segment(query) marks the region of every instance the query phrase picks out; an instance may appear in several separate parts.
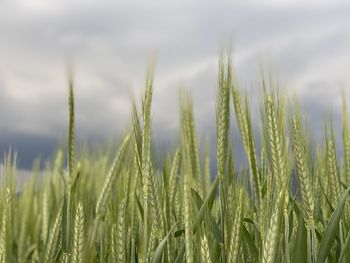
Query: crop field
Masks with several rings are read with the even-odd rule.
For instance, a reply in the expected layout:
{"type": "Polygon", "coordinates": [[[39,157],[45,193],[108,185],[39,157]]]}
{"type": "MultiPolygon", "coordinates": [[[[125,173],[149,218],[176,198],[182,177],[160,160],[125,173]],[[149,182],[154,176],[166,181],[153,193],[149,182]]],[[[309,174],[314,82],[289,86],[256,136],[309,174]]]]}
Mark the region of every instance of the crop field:
{"type": "Polygon", "coordinates": [[[1,173],[0,210],[0,262],[67,262],[71,263],[94,262],[185,262],[190,263],[203,262],[350,262],[350,204],[348,199],[350,191],[350,133],[345,98],[343,103],[342,138],[335,138],[331,117],[325,120],[323,140],[315,142],[304,112],[296,101],[291,101],[281,95],[271,82],[262,78],[260,84],[260,124],[252,123],[250,99],[238,86],[233,76],[230,57],[219,59],[216,104],[216,137],[215,160],[211,160],[210,149],[202,153],[196,128],[191,99],[186,96],[179,97],[180,120],[172,120],[180,123],[177,144],[171,151],[162,154],[162,164],[155,160],[155,145],[152,133],[152,111],[153,75],[148,73],[142,102],[133,104],[129,129],[118,145],[105,150],[86,150],[76,147],[74,112],[74,92],[73,81],[69,81],[69,121],[66,147],[59,148],[54,159],[43,169],[34,169],[30,177],[18,191],[15,159],[12,153],[6,155],[1,173]],[[236,151],[233,146],[231,125],[234,121],[237,125],[243,152],[236,151]],[[243,154],[248,165],[240,170],[234,160],[235,154],[243,154]]]}

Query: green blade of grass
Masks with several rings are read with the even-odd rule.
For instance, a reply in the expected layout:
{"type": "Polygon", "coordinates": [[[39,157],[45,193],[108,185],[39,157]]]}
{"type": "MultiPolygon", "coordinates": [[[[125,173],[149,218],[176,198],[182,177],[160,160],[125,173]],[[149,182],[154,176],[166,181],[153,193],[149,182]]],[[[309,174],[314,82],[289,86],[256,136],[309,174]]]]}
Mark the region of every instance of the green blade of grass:
{"type": "Polygon", "coordinates": [[[166,244],[166,243],[174,229],[176,225],[176,223],[170,230],[166,236],[160,243],[156,249],[152,257],[151,263],[157,263],[161,262],[164,248],[166,244]]]}
{"type": "Polygon", "coordinates": [[[330,250],[335,239],[339,228],[339,224],[344,208],[347,199],[350,192],[350,186],[343,194],[338,204],[338,205],[333,213],[327,226],[322,239],[319,247],[317,259],[317,263],[324,263],[328,256],[329,256],[330,250]]]}

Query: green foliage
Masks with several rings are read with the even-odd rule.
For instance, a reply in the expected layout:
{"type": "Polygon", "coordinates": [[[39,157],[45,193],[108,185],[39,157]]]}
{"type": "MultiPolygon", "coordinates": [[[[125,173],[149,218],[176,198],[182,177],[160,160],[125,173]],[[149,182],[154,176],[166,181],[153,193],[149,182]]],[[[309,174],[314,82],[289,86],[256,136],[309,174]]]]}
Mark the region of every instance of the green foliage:
{"type": "Polygon", "coordinates": [[[336,140],[331,121],[325,125],[324,141],[315,147],[310,139],[309,129],[300,108],[294,105],[288,105],[272,84],[262,80],[261,123],[252,123],[249,98],[242,96],[233,77],[231,60],[220,59],[216,111],[216,176],[212,176],[210,152],[208,141],[205,153],[201,152],[195,122],[192,101],[188,95],[180,98],[180,128],[179,143],[163,160],[163,165],[155,162],[152,132],[152,111],[153,75],[148,73],[145,92],[141,107],[133,102],[131,127],[118,147],[103,151],[94,151],[75,147],[73,81],[69,81],[69,129],[66,159],[62,148],[58,150],[55,159],[42,170],[34,167],[32,177],[17,191],[15,160],[10,152],[4,159],[0,195],[0,262],[170,262],[350,262],[350,206],[348,201],[350,176],[350,139],[346,106],[344,98],[342,139],[343,145],[343,158],[339,158],[336,140]],[[248,165],[245,169],[238,170],[233,157],[238,153],[234,151],[230,127],[231,109],[234,113],[248,165]],[[260,127],[261,138],[255,138],[254,128],[260,127]],[[261,143],[260,151],[256,146],[256,141],[261,143]]]}

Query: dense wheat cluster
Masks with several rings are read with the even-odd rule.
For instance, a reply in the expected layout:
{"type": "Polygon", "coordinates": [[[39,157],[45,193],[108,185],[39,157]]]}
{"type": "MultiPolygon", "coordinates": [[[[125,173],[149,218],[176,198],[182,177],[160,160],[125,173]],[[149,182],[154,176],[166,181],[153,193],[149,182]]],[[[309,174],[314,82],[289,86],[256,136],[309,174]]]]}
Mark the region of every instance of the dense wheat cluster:
{"type": "Polygon", "coordinates": [[[205,153],[200,152],[191,99],[185,96],[180,99],[180,128],[177,147],[170,152],[164,153],[162,165],[155,161],[152,134],[152,103],[153,83],[152,74],[148,75],[144,96],[140,107],[133,105],[130,129],[117,148],[107,152],[75,149],[73,83],[69,84],[69,131],[67,151],[58,150],[54,161],[43,170],[34,170],[32,176],[19,191],[16,182],[16,169],[14,160],[10,153],[5,159],[2,174],[0,217],[0,262],[170,262],[329,262],[350,262],[350,206],[347,201],[350,190],[350,137],[345,100],[344,99],[342,151],[337,151],[331,120],[326,122],[323,142],[314,143],[304,115],[295,102],[288,106],[286,101],[269,82],[261,80],[260,117],[260,131],[254,130],[251,118],[249,98],[241,94],[233,77],[230,59],[220,59],[217,93],[216,114],[216,150],[216,172],[211,169],[210,151],[208,147],[205,153]],[[246,169],[238,169],[234,162],[234,151],[230,121],[236,121],[247,162],[246,169]],[[260,133],[260,140],[254,137],[260,133]],[[343,156],[336,155],[343,151],[343,156]]]}

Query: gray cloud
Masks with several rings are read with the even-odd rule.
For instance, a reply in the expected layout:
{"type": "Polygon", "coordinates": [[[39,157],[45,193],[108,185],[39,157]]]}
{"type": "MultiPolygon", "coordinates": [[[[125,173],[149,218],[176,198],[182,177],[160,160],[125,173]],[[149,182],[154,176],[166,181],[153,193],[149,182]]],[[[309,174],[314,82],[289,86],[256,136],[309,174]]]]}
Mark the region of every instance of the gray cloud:
{"type": "MultiPolygon", "coordinates": [[[[221,46],[232,37],[234,50],[233,54],[236,76],[242,88],[247,88],[255,105],[252,110],[257,113],[259,68],[261,63],[272,70],[281,87],[287,91],[300,97],[303,104],[307,105],[316,128],[323,120],[323,112],[331,108],[336,116],[340,110],[340,83],[349,88],[350,35],[347,30],[350,26],[349,5],[341,1],[305,4],[297,1],[294,5],[275,1],[262,4],[255,0],[240,4],[224,1],[214,4],[208,1],[149,3],[143,0],[136,3],[121,3],[106,1],[51,1],[49,5],[42,1],[3,1],[0,5],[0,134],[8,134],[0,139],[1,150],[11,143],[17,145],[22,156],[26,140],[37,141],[29,138],[45,138],[45,142],[51,150],[57,138],[65,134],[68,118],[66,68],[67,61],[73,61],[75,71],[77,119],[77,135],[86,138],[104,138],[124,133],[130,114],[131,96],[141,97],[147,64],[154,56],[156,60],[153,118],[157,138],[162,141],[174,140],[178,123],[178,87],[187,87],[193,95],[198,130],[202,137],[214,137],[217,60],[221,46]]],[[[24,153],[30,160],[39,150],[34,153],[24,153]]],[[[255,114],[253,120],[258,120],[259,114],[255,114]]]]}

